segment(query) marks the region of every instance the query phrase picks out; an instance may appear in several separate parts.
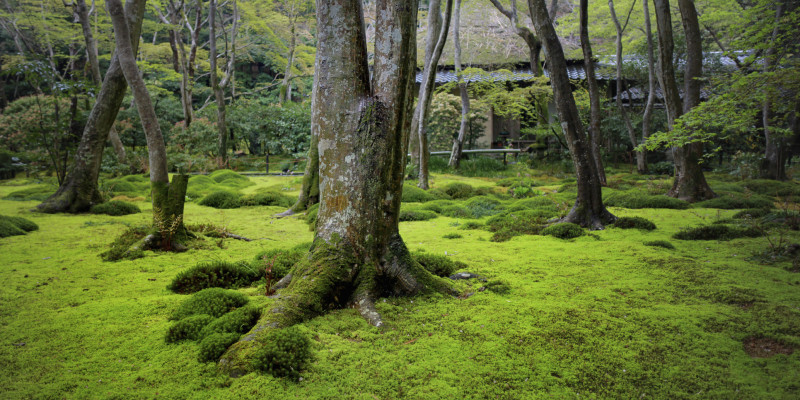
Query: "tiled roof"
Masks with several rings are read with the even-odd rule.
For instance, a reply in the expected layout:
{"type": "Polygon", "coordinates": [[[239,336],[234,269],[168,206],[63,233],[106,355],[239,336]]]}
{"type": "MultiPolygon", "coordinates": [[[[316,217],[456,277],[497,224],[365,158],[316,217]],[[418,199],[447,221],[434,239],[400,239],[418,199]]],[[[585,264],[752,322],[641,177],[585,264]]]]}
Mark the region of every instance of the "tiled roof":
{"type": "MultiPolygon", "coordinates": [[[[496,82],[509,81],[522,81],[531,80],[533,76],[531,69],[528,67],[516,69],[510,72],[490,72],[485,75],[475,75],[466,77],[466,80],[470,82],[487,81],[491,80],[496,82]]],[[[457,81],[456,71],[448,70],[437,71],[436,78],[436,84],[443,84],[457,81]]],[[[595,75],[598,80],[610,80],[615,76],[612,70],[606,67],[602,64],[596,63],[595,70],[595,75]]],[[[567,73],[570,79],[585,79],[586,75],[582,64],[577,65],[567,65],[567,73]]],[[[416,82],[421,84],[423,77],[423,71],[418,71],[416,75],[416,82]]],[[[546,66],[544,70],[544,75],[549,77],[549,73],[546,66]]]]}
{"type": "MultiPolygon", "coordinates": [[[[632,87],[622,92],[619,97],[624,101],[629,102],[642,102],[646,101],[647,97],[647,91],[641,88],[637,87],[632,87]]],[[[662,92],[660,88],[656,88],[655,93],[656,100],[659,102],[663,102],[664,97],[662,92]]],[[[701,89],[701,99],[708,99],[711,94],[708,90],[701,89]]],[[[683,90],[679,87],[681,97],[683,97],[683,90]]],[[[615,96],[612,100],[616,101],[617,97],[615,96]]]]}

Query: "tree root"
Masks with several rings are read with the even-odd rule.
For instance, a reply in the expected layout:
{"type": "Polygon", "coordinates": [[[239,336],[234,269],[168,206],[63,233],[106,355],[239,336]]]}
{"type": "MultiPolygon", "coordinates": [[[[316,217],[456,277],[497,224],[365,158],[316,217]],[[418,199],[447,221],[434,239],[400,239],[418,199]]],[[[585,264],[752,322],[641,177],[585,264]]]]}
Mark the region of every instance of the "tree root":
{"type": "Polygon", "coordinates": [[[294,208],[290,208],[283,212],[276,214],[273,215],[274,218],[278,218],[278,219],[294,215],[297,213],[292,209],[294,208]]]}

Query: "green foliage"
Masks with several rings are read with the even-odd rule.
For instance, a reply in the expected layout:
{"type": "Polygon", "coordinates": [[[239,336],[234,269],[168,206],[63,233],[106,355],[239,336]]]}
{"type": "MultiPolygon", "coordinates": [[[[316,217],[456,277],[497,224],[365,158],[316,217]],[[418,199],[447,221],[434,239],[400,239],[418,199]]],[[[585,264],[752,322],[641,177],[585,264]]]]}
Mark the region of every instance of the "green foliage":
{"type": "Polygon", "coordinates": [[[797,196],[800,195],[800,185],[793,182],[786,182],[763,179],[758,179],[756,180],[751,180],[743,182],[744,187],[751,191],[764,196],[777,197],[797,196]]]}
{"type": "Polygon", "coordinates": [[[4,200],[23,201],[42,201],[46,199],[55,192],[56,188],[50,185],[42,185],[15,191],[14,191],[3,197],[4,200]]]}
{"type": "Polygon", "coordinates": [[[257,266],[258,271],[263,271],[270,263],[275,279],[280,279],[290,272],[294,265],[299,262],[302,258],[308,254],[311,243],[306,242],[287,249],[272,249],[259,252],[255,257],[253,266],[257,266]]]}
{"type": "Polygon", "coordinates": [[[436,197],[428,191],[421,189],[414,185],[410,184],[404,184],[402,194],[402,202],[426,202],[431,201],[436,199],[436,197]]]}
{"type": "Polygon", "coordinates": [[[707,225],[691,228],[685,228],[673,235],[673,238],[681,240],[728,240],[745,237],[757,237],[761,236],[761,232],[752,228],[738,228],[725,225],[714,224],[712,225],[707,225]]]}
{"type": "Polygon", "coordinates": [[[399,221],[403,222],[408,221],[423,221],[433,219],[439,216],[434,212],[418,208],[405,208],[401,207],[399,217],[399,221]]]}
{"type": "Polygon", "coordinates": [[[216,318],[236,308],[241,307],[247,304],[248,300],[245,295],[235,291],[218,288],[206,288],[195,293],[190,297],[182,302],[178,308],[171,314],[170,319],[175,320],[179,320],[192,315],[206,314],[216,318]]]}
{"type": "Polygon", "coordinates": [[[242,205],[241,196],[237,193],[226,191],[218,191],[210,194],[203,198],[198,204],[220,209],[227,209],[238,208],[242,205]]]}
{"type": "Polygon", "coordinates": [[[579,226],[575,224],[571,223],[559,223],[549,226],[541,231],[541,235],[547,235],[556,237],[562,239],[570,239],[582,236],[585,234],[584,230],[579,226]]]}
{"type": "Polygon", "coordinates": [[[196,340],[201,338],[200,332],[209,324],[216,319],[208,315],[201,314],[189,316],[174,323],[170,326],[165,336],[165,343],[172,343],[184,340],[196,340]]]}
{"type": "Polygon", "coordinates": [[[668,241],[662,240],[657,240],[655,241],[649,241],[642,243],[646,246],[655,247],[659,247],[671,250],[675,249],[674,245],[668,241]]]}
{"type": "Polygon", "coordinates": [[[448,277],[458,270],[467,268],[467,264],[459,261],[455,261],[444,255],[437,255],[420,252],[412,252],[412,257],[426,269],[433,274],[440,277],[448,277]]]}
{"type": "Polygon", "coordinates": [[[742,210],[738,212],[731,217],[734,219],[739,219],[752,218],[754,219],[763,217],[769,214],[770,210],[766,208],[756,208],[754,209],[748,209],[742,210]]]}
{"type": "Polygon", "coordinates": [[[614,193],[604,199],[605,205],[632,209],[653,208],[676,209],[687,209],[690,205],[685,201],[662,195],[649,195],[638,190],[632,190],[630,191],[614,193]]]}
{"type": "Polygon", "coordinates": [[[262,154],[267,151],[271,154],[285,154],[298,157],[302,157],[307,153],[310,142],[311,122],[311,113],[310,102],[298,103],[288,102],[281,105],[264,105],[258,100],[245,99],[237,102],[229,108],[227,122],[238,139],[247,143],[251,154],[262,154]]]}
{"type": "Polygon", "coordinates": [[[463,199],[468,198],[472,196],[474,192],[474,188],[466,183],[455,182],[448,185],[443,188],[444,192],[449,196],[454,199],[463,199]]]}
{"type": "MultiPolygon", "coordinates": [[[[39,229],[39,226],[35,223],[27,219],[21,217],[11,216],[6,216],[0,215],[0,220],[11,224],[15,226],[25,232],[31,232],[39,229]]],[[[1,237],[5,236],[0,236],[1,237]]]]}
{"type": "Polygon", "coordinates": [[[312,229],[312,231],[316,223],[319,209],[319,203],[313,205],[307,209],[305,219],[312,229]]]}
{"type": "MultiPolygon", "coordinates": [[[[434,94],[430,107],[426,128],[429,136],[429,147],[431,151],[444,151],[452,149],[454,139],[458,137],[461,121],[461,97],[444,92],[434,94]]],[[[484,130],[487,120],[486,116],[489,110],[488,106],[480,100],[471,99],[464,148],[471,149],[475,147],[484,130]]]]}
{"type": "Polygon", "coordinates": [[[655,230],[656,226],[653,222],[642,217],[620,217],[614,222],[614,226],[618,228],[625,229],[655,230]]]}
{"type": "Polygon", "coordinates": [[[133,248],[132,246],[144,238],[149,232],[149,228],[145,226],[133,226],[126,229],[110,246],[110,249],[100,254],[101,258],[105,261],[117,261],[125,259],[131,260],[145,256],[143,252],[140,248],[133,248]]]}
{"type": "Polygon", "coordinates": [[[257,351],[253,360],[253,368],[271,374],[277,377],[287,377],[293,379],[297,379],[300,373],[306,366],[311,358],[311,340],[298,328],[294,326],[286,328],[274,330],[266,336],[264,346],[257,351]]]}
{"type": "Polygon", "coordinates": [[[501,213],[505,208],[500,201],[494,198],[486,196],[479,196],[471,198],[465,202],[466,208],[474,218],[480,218],[486,216],[492,216],[501,213]]]}
{"type": "Polygon", "coordinates": [[[178,294],[185,294],[197,292],[203,289],[212,288],[237,288],[247,286],[263,277],[263,271],[245,262],[231,262],[215,260],[213,261],[201,262],[190,268],[179,273],[166,288],[178,294]]]}
{"type": "Polygon", "coordinates": [[[137,205],[128,202],[116,200],[110,201],[98,204],[91,207],[90,212],[94,214],[104,214],[114,216],[119,216],[140,213],[141,211],[137,205]]]}
{"type": "Polygon", "coordinates": [[[217,362],[228,348],[239,340],[240,334],[236,333],[215,333],[203,338],[199,345],[198,360],[200,362],[217,362]]]}
{"type": "Polygon", "coordinates": [[[713,199],[695,203],[694,207],[706,208],[729,209],[752,209],[757,208],[768,209],[773,207],[773,203],[769,199],[756,195],[746,196],[738,194],[731,193],[727,194],[721,195],[713,199]]]}
{"type": "Polygon", "coordinates": [[[256,324],[261,314],[259,307],[249,306],[245,306],[229,312],[206,324],[198,334],[196,338],[202,339],[214,334],[225,333],[245,334],[256,324]]]}

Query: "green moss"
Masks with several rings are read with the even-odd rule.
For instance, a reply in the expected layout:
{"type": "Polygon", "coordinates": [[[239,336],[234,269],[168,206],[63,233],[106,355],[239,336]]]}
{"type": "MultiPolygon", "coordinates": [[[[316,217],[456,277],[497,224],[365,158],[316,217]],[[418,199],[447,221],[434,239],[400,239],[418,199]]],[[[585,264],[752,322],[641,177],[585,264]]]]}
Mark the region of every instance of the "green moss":
{"type": "Polygon", "coordinates": [[[480,218],[486,216],[492,216],[501,213],[505,208],[500,201],[494,198],[486,196],[478,196],[471,198],[465,202],[466,209],[470,211],[474,218],[480,218]]]}
{"type": "Polygon", "coordinates": [[[448,185],[443,188],[444,192],[449,196],[454,199],[464,199],[473,196],[474,192],[474,188],[466,183],[455,182],[448,185]]]}
{"type": "Polygon", "coordinates": [[[308,208],[305,215],[305,220],[312,228],[314,227],[317,220],[318,213],[319,207],[319,203],[317,203],[308,208]]]}
{"type": "Polygon", "coordinates": [[[456,233],[449,233],[445,235],[441,238],[448,239],[460,239],[464,237],[460,234],[456,233]]]}
{"type": "Polygon", "coordinates": [[[425,210],[417,208],[401,208],[399,216],[399,221],[403,222],[410,221],[424,221],[432,219],[439,217],[435,212],[425,210]]]}
{"type": "Polygon", "coordinates": [[[467,208],[454,204],[452,205],[443,207],[441,213],[443,215],[452,218],[474,218],[474,216],[467,208]]]}
{"type": "Polygon", "coordinates": [[[149,232],[149,228],[145,226],[133,226],[128,228],[117,238],[111,243],[109,250],[99,254],[104,261],[117,261],[125,259],[131,260],[145,256],[143,252],[140,248],[132,248],[132,246],[144,238],[149,232]]]}
{"type": "Polygon", "coordinates": [[[766,196],[775,196],[779,197],[794,196],[800,195],[800,185],[793,182],[784,182],[772,180],[759,179],[757,180],[752,180],[746,181],[741,185],[749,190],[758,194],[766,196]]]}
{"type": "Polygon", "coordinates": [[[230,333],[243,334],[248,332],[257,322],[261,314],[260,308],[251,306],[245,306],[225,314],[205,325],[199,333],[197,337],[201,339],[215,334],[224,333],[230,333]]]}
{"type": "Polygon", "coordinates": [[[642,243],[646,246],[655,247],[659,247],[667,249],[674,250],[675,248],[673,244],[668,241],[662,240],[658,240],[654,241],[650,241],[642,243]]]}
{"type": "Polygon", "coordinates": [[[500,294],[506,294],[510,292],[510,284],[503,280],[489,280],[485,285],[486,289],[495,293],[500,294]]]}
{"type": "Polygon", "coordinates": [[[200,362],[217,362],[228,348],[239,340],[240,334],[236,333],[215,333],[203,338],[199,345],[198,360],[200,362]]]}
{"type": "Polygon", "coordinates": [[[4,200],[21,201],[42,201],[46,199],[58,189],[50,185],[41,185],[12,192],[3,197],[4,200]]]}
{"type": "Polygon", "coordinates": [[[443,255],[437,255],[420,252],[412,252],[412,257],[426,269],[433,274],[440,277],[448,277],[458,270],[467,268],[467,264],[457,261],[455,261],[448,257],[443,255]]]}
{"type": "Polygon", "coordinates": [[[216,318],[236,308],[244,306],[248,303],[247,297],[243,294],[235,291],[218,288],[209,288],[201,290],[182,302],[178,308],[171,314],[170,319],[175,320],[179,320],[192,315],[206,314],[216,318]]]}
{"type": "Polygon", "coordinates": [[[437,200],[450,200],[453,198],[448,194],[443,189],[439,188],[433,188],[427,191],[432,196],[437,200]]]}
{"type": "Polygon", "coordinates": [[[294,247],[286,249],[272,249],[259,252],[255,257],[253,265],[262,273],[267,266],[271,264],[272,271],[275,279],[279,279],[289,273],[296,263],[297,263],[307,256],[311,245],[310,243],[302,243],[294,247]]]}
{"type": "Polygon", "coordinates": [[[104,214],[114,216],[119,216],[140,213],[141,211],[137,205],[123,201],[113,200],[92,206],[90,212],[94,214],[104,214]]]}
{"type": "Polygon", "coordinates": [[[265,372],[277,377],[285,377],[296,379],[309,362],[311,358],[311,341],[305,334],[296,327],[290,327],[283,329],[275,330],[269,333],[266,339],[263,347],[256,352],[253,362],[254,369],[265,372]]]}
{"type": "Polygon", "coordinates": [[[200,333],[208,324],[215,320],[212,316],[202,314],[187,317],[172,324],[165,335],[165,341],[168,343],[172,343],[184,340],[197,340],[201,338],[200,333]]]}
{"type": "Polygon", "coordinates": [[[729,240],[744,237],[757,237],[762,236],[760,232],[752,228],[738,228],[725,225],[706,225],[697,227],[683,229],[672,236],[673,238],[681,240],[729,240]]]}
{"type": "Polygon", "coordinates": [[[656,226],[653,222],[641,217],[621,217],[616,220],[613,225],[618,228],[625,229],[655,230],[656,226]]]}
{"type": "Polygon", "coordinates": [[[446,200],[434,200],[425,203],[420,206],[420,209],[431,211],[441,214],[443,213],[444,208],[450,206],[455,205],[454,201],[446,200]]]}
{"type": "Polygon", "coordinates": [[[736,213],[731,217],[734,219],[739,219],[752,218],[754,219],[763,217],[769,214],[770,210],[765,208],[756,208],[754,209],[748,209],[742,210],[736,213]]]}
{"type": "Polygon", "coordinates": [[[211,173],[209,177],[217,183],[217,184],[231,188],[241,188],[253,185],[250,179],[231,170],[218,170],[211,173]]]}
{"type": "Polygon", "coordinates": [[[180,272],[167,287],[171,291],[182,294],[193,293],[203,289],[216,287],[221,288],[237,288],[247,286],[263,278],[263,270],[259,270],[249,263],[243,262],[230,262],[216,260],[197,263],[199,264],[180,272]]]}
{"type": "Polygon", "coordinates": [[[651,195],[638,191],[629,191],[625,192],[617,192],[612,194],[604,199],[605,205],[632,209],[652,208],[675,209],[687,209],[690,205],[685,201],[662,195],[651,195]]]}
{"type": "Polygon", "coordinates": [[[241,199],[241,205],[246,206],[268,206],[291,207],[297,200],[297,199],[278,192],[270,191],[264,191],[253,194],[244,196],[241,199]]]}
{"type": "Polygon", "coordinates": [[[485,226],[484,225],[478,222],[472,221],[467,221],[460,226],[459,229],[466,230],[470,230],[481,229],[485,226]]]}
{"type": "Polygon", "coordinates": [[[30,232],[38,230],[39,226],[35,223],[27,219],[20,217],[10,216],[6,216],[0,215],[0,221],[5,221],[9,223],[26,232],[30,232]]]}
{"type": "Polygon", "coordinates": [[[700,208],[734,209],[772,208],[773,204],[771,200],[757,195],[746,196],[735,194],[725,194],[715,198],[697,203],[693,206],[700,208]]]}
{"type": "Polygon", "coordinates": [[[5,238],[5,237],[25,235],[27,233],[15,224],[9,221],[4,219],[0,219],[0,238],[5,238]]]}
{"type": "Polygon", "coordinates": [[[237,193],[226,191],[218,191],[210,194],[203,198],[198,204],[219,209],[228,209],[239,208],[241,205],[241,196],[237,193]]]}
{"type": "Polygon", "coordinates": [[[410,184],[404,184],[403,187],[402,198],[401,202],[426,202],[437,199],[436,197],[425,190],[421,189],[414,185],[410,184]]]}
{"type": "Polygon", "coordinates": [[[547,235],[556,237],[562,239],[570,239],[582,236],[585,234],[584,230],[578,225],[571,223],[559,223],[550,226],[542,230],[541,233],[543,235],[547,235]]]}

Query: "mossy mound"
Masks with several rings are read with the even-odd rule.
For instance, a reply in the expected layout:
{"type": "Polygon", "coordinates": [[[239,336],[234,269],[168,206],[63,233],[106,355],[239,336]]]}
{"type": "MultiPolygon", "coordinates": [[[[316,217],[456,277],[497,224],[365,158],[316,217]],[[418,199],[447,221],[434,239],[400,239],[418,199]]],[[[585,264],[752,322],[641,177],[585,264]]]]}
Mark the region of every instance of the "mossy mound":
{"type": "Polygon", "coordinates": [[[197,292],[183,302],[172,314],[170,319],[175,320],[180,320],[189,316],[194,315],[206,314],[216,318],[221,316],[235,308],[242,307],[248,303],[247,297],[243,294],[235,291],[218,288],[208,288],[197,292]]]}
{"type": "Polygon", "coordinates": [[[0,238],[3,238],[13,236],[19,236],[24,235],[27,233],[16,225],[7,220],[0,220],[0,238]]]}
{"type": "Polygon", "coordinates": [[[728,240],[745,237],[758,237],[762,235],[758,230],[751,228],[743,228],[733,227],[726,225],[718,225],[706,225],[693,228],[683,229],[672,236],[673,238],[681,240],[728,240]]]}
{"type": "Polygon", "coordinates": [[[251,264],[244,262],[234,262],[216,261],[202,262],[186,270],[180,272],[166,288],[176,293],[185,294],[197,292],[203,289],[212,288],[236,288],[248,286],[263,277],[263,271],[258,270],[251,264]]]}
{"type": "Polygon", "coordinates": [[[134,175],[128,175],[113,179],[107,180],[101,183],[101,187],[102,187],[113,196],[125,195],[131,197],[145,197],[149,195],[151,186],[150,185],[149,175],[136,174],[134,175]]]}
{"type": "Polygon", "coordinates": [[[471,186],[467,184],[458,182],[454,182],[442,188],[445,193],[453,199],[465,199],[473,196],[475,189],[471,186]]]}
{"type": "Polygon", "coordinates": [[[268,206],[291,207],[296,202],[296,198],[274,191],[263,191],[241,197],[240,204],[244,206],[268,206]]]}
{"type": "Polygon", "coordinates": [[[200,194],[206,194],[212,191],[216,190],[216,183],[213,179],[208,176],[204,175],[194,175],[190,177],[187,188],[187,193],[194,192],[200,194]]]}
{"type": "Polygon", "coordinates": [[[570,239],[579,237],[585,234],[584,230],[577,224],[565,222],[552,225],[542,230],[540,234],[556,237],[562,239],[570,239]]]}
{"type": "Polygon", "coordinates": [[[773,202],[770,200],[764,197],[756,195],[747,196],[729,193],[721,195],[713,199],[695,203],[695,207],[705,208],[728,209],[743,209],[766,208],[768,209],[773,207],[773,202]]]}
{"type": "Polygon", "coordinates": [[[539,196],[515,201],[508,206],[508,211],[515,211],[532,210],[539,211],[543,214],[547,214],[551,218],[558,217],[560,212],[557,201],[549,196],[539,196]]]}
{"type": "Polygon", "coordinates": [[[230,333],[243,334],[249,331],[257,322],[261,314],[260,308],[251,306],[245,306],[225,314],[207,324],[198,334],[198,339],[202,339],[214,334],[225,333],[230,333]]]}
{"type": "Polygon", "coordinates": [[[458,233],[449,233],[444,235],[443,234],[442,238],[447,239],[458,239],[463,238],[463,235],[462,235],[458,233]]]}
{"type": "Polygon", "coordinates": [[[307,242],[287,249],[272,249],[259,252],[255,257],[253,265],[258,267],[254,268],[263,274],[265,268],[270,264],[272,269],[274,279],[280,279],[290,272],[295,264],[308,254],[311,243],[307,242]]]}
{"type": "Polygon", "coordinates": [[[480,218],[486,216],[492,216],[501,213],[505,208],[501,202],[495,198],[487,196],[478,196],[471,198],[465,202],[465,207],[471,213],[474,218],[480,218]]]}
{"type": "Polygon", "coordinates": [[[734,219],[761,218],[769,214],[771,210],[764,208],[752,208],[748,209],[742,210],[736,213],[731,217],[734,219]]]}
{"type": "Polygon", "coordinates": [[[414,185],[410,184],[404,184],[403,187],[402,197],[401,201],[405,203],[406,202],[426,202],[436,200],[436,196],[414,185]]]}
{"type": "Polygon", "coordinates": [[[459,229],[464,230],[473,230],[480,229],[484,228],[484,225],[478,222],[474,221],[467,221],[460,226],[459,229]]]}
{"type": "Polygon", "coordinates": [[[228,191],[215,191],[203,198],[198,204],[219,209],[228,209],[239,208],[242,203],[240,194],[228,191]]]}
{"type": "Polygon", "coordinates": [[[510,292],[510,285],[508,282],[501,280],[491,280],[485,284],[485,288],[490,291],[499,294],[506,294],[510,292]]]}
{"type": "Polygon", "coordinates": [[[441,214],[443,213],[444,208],[455,205],[455,202],[448,200],[435,200],[424,203],[418,207],[421,209],[431,211],[441,214]]]}
{"type": "Polygon", "coordinates": [[[190,316],[174,323],[168,330],[165,336],[165,342],[172,343],[184,340],[196,340],[200,338],[200,332],[210,323],[215,320],[213,316],[202,314],[190,316]]]}
{"type": "Polygon", "coordinates": [[[759,179],[755,180],[750,180],[740,184],[751,191],[761,195],[773,197],[800,196],[800,185],[793,182],[786,182],[763,179],[759,179]]]}
{"type": "Polygon", "coordinates": [[[607,196],[604,200],[605,205],[633,209],[652,208],[673,209],[685,209],[689,208],[689,203],[685,201],[663,195],[651,195],[638,191],[626,191],[624,192],[617,192],[607,196]]]}
{"type": "Polygon", "coordinates": [[[141,211],[137,205],[123,201],[117,200],[110,201],[98,204],[91,207],[90,212],[94,214],[104,214],[114,216],[120,216],[140,213],[141,211]]]}
{"type": "Polygon", "coordinates": [[[662,240],[658,240],[654,241],[650,241],[642,243],[646,246],[655,247],[659,247],[671,250],[675,249],[674,245],[668,241],[662,240]]]}
{"type": "Polygon", "coordinates": [[[467,268],[467,264],[459,261],[455,261],[444,255],[437,255],[420,252],[413,252],[412,257],[426,269],[433,274],[443,278],[451,275],[458,270],[467,268]]]}
{"type": "Polygon", "coordinates": [[[127,229],[111,244],[110,249],[100,254],[101,258],[105,261],[116,261],[124,259],[136,259],[144,256],[142,249],[133,249],[130,247],[145,237],[148,233],[150,227],[144,226],[132,226],[127,229]]]}
{"type": "Polygon", "coordinates": [[[58,189],[51,185],[40,185],[12,192],[2,198],[5,200],[20,201],[44,201],[58,189]]]}
{"type": "MultiPolygon", "coordinates": [[[[22,230],[23,233],[35,231],[39,229],[39,226],[35,223],[25,218],[12,216],[6,216],[0,215],[0,221],[4,221],[22,230]]],[[[1,233],[0,237],[4,237],[1,233]]]]}
{"type": "Polygon", "coordinates": [[[452,218],[474,218],[474,215],[466,208],[456,204],[446,206],[442,208],[441,215],[443,215],[452,218]]]}
{"type": "Polygon", "coordinates": [[[491,217],[486,223],[486,228],[491,232],[495,233],[491,239],[493,241],[500,242],[509,240],[512,237],[525,234],[532,235],[539,234],[546,222],[546,218],[540,212],[531,210],[525,210],[523,211],[509,212],[491,217]]]}
{"type": "Polygon", "coordinates": [[[401,208],[399,216],[399,221],[403,222],[418,221],[423,221],[433,219],[439,217],[435,212],[426,210],[419,208],[401,208]]]}
{"type": "Polygon", "coordinates": [[[224,169],[215,171],[210,174],[209,177],[220,186],[232,189],[239,189],[250,186],[255,184],[250,179],[231,170],[224,169]]]}
{"type": "Polygon", "coordinates": [[[297,326],[274,330],[268,334],[264,341],[264,346],[255,353],[253,363],[254,369],[265,372],[277,377],[287,377],[293,379],[297,379],[301,370],[305,368],[311,358],[311,341],[297,326]]]}
{"type": "Polygon", "coordinates": [[[433,196],[436,200],[452,200],[452,197],[448,194],[441,188],[434,188],[429,190],[428,189],[428,193],[433,196]]]}
{"type": "Polygon", "coordinates": [[[308,208],[305,215],[305,221],[309,224],[311,229],[313,230],[315,226],[317,219],[319,208],[319,203],[317,203],[308,208]]]}
{"type": "Polygon", "coordinates": [[[217,362],[220,358],[228,348],[239,340],[240,334],[236,333],[216,333],[206,337],[200,342],[198,356],[198,362],[217,362]]]}
{"type": "Polygon", "coordinates": [[[620,217],[615,221],[613,225],[618,228],[625,229],[655,230],[656,226],[653,222],[641,217],[620,217]]]}

